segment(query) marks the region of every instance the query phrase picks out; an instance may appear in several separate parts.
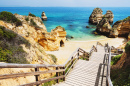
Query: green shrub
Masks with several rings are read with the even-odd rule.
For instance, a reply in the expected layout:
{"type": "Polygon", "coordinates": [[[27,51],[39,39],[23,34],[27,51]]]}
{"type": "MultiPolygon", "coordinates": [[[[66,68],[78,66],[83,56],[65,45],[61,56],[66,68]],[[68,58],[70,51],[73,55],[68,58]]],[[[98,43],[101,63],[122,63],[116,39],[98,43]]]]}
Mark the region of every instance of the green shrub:
{"type": "Polygon", "coordinates": [[[29,16],[36,17],[34,14],[29,13],[29,16]]]}
{"type": "Polygon", "coordinates": [[[55,55],[51,54],[48,55],[52,58],[52,59],[55,64],[57,61],[57,59],[55,55]]]}
{"type": "Polygon", "coordinates": [[[123,19],[123,21],[129,21],[130,20],[130,16],[126,17],[128,18],[123,19]]]}
{"type": "Polygon", "coordinates": [[[29,18],[27,17],[24,19],[27,21],[29,21],[29,18]]]}
{"type": "Polygon", "coordinates": [[[34,21],[32,18],[30,21],[30,25],[36,27],[36,28],[40,28],[34,21]]]}
{"type": "Polygon", "coordinates": [[[130,66],[129,64],[126,68],[116,69],[112,69],[111,72],[111,78],[113,85],[114,86],[130,86],[130,66]]]}
{"type": "Polygon", "coordinates": [[[6,39],[11,39],[17,36],[17,34],[10,30],[5,29],[5,27],[1,26],[0,27],[0,38],[3,37],[8,38],[6,39]]]}
{"type": "Polygon", "coordinates": [[[31,19],[30,22],[32,26],[36,26],[37,24],[33,21],[35,20],[31,19]]]}
{"type": "Polygon", "coordinates": [[[9,57],[12,53],[10,50],[4,49],[1,47],[0,48],[0,62],[7,62],[9,57]]]}
{"type": "Polygon", "coordinates": [[[125,47],[125,51],[126,53],[130,53],[130,41],[128,42],[127,43],[125,47]]]}
{"type": "Polygon", "coordinates": [[[115,65],[120,59],[122,55],[121,53],[120,55],[114,56],[111,61],[111,65],[115,65]]]}
{"type": "Polygon", "coordinates": [[[30,46],[30,43],[25,39],[14,32],[5,28],[6,27],[0,26],[0,62],[15,63],[23,63],[21,64],[30,63],[25,59],[27,58],[24,58],[26,54],[26,52],[24,51],[22,46],[19,45],[24,44],[28,47],[30,46]]]}
{"type": "Polygon", "coordinates": [[[16,24],[16,26],[21,26],[22,24],[22,22],[18,19],[11,13],[6,11],[2,11],[4,12],[0,12],[0,20],[7,21],[5,22],[12,23],[16,24]]]}

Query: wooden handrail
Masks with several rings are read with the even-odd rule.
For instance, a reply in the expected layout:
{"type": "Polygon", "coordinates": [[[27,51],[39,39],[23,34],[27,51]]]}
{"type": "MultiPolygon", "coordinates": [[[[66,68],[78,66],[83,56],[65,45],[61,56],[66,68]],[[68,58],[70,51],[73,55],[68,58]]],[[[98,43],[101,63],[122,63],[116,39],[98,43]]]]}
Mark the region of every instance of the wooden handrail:
{"type": "Polygon", "coordinates": [[[64,65],[51,65],[37,64],[20,64],[6,63],[0,63],[0,68],[42,68],[55,67],[64,67],[64,65]]]}
{"type": "Polygon", "coordinates": [[[90,51],[89,55],[90,57],[93,52],[97,52],[97,48],[93,45],[90,51]]]}
{"type": "MultiPolygon", "coordinates": [[[[110,78],[110,73],[111,61],[111,47],[109,47],[108,43],[107,46],[104,47],[107,47],[107,52],[109,53],[108,56],[109,54],[108,61],[106,64],[107,64],[107,74],[106,78],[107,86],[113,86],[112,82],[110,78]]],[[[106,54],[106,56],[107,56],[107,55],[106,54]]],[[[106,57],[106,59],[107,59],[107,58],[106,57]]]]}
{"type": "Polygon", "coordinates": [[[10,74],[0,75],[0,80],[5,79],[14,78],[18,77],[22,77],[34,75],[44,74],[48,73],[61,72],[66,71],[63,69],[59,69],[61,70],[56,70],[42,71],[32,72],[24,73],[10,74]]]}
{"type": "Polygon", "coordinates": [[[73,67],[76,62],[79,58],[79,56],[80,54],[78,53],[84,53],[82,54],[87,53],[89,56],[89,53],[84,50],[80,48],[77,48],[73,53],[63,65],[52,65],[36,64],[22,64],[6,63],[0,63],[0,68],[34,68],[35,70],[34,72],[22,73],[12,74],[8,74],[0,75],[0,80],[5,79],[20,77],[31,76],[33,75],[36,76],[36,82],[25,84],[20,86],[28,86],[37,85],[37,86],[41,84],[42,83],[44,83],[49,81],[56,80],[56,78],[58,83],[59,80],[57,79],[63,78],[64,81],[65,79],[65,75],[66,77],[69,72],[73,67]],[[56,77],[47,79],[45,80],[38,80],[39,75],[41,74],[45,74],[46,73],[56,73],[57,75],[56,77]],[[41,71],[39,71],[39,68],[50,68],[48,67],[53,67],[57,69],[57,70],[41,71]],[[59,76],[59,72],[63,72],[63,75],[61,76],[59,76]],[[65,74],[65,70],[66,71],[68,67],[70,68],[68,70],[65,74]]]}
{"type": "Polygon", "coordinates": [[[39,85],[43,83],[48,82],[53,80],[60,79],[65,77],[65,75],[63,75],[61,76],[52,78],[43,80],[39,80],[39,81],[26,84],[20,85],[18,86],[30,86],[39,85]]]}

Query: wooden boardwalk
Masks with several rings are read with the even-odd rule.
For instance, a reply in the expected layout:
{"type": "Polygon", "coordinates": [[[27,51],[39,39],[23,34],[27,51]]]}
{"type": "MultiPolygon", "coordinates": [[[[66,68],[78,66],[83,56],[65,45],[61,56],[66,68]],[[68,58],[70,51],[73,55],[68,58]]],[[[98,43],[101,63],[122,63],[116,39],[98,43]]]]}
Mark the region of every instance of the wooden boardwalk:
{"type": "Polygon", "coordinates": [[[93,52],[89,60],[89,61],[82,60],[78,60],[75,64],[74,67],[67,76],[65,81],[58,84],[52,86],[107,86],[106,85],[106,66],[102,65],[104,60],[105,50],[103,46],[97,45],[97,52],[93,52]],[[102,71],[105,70],[105,72],[102,71]],[[102,82],[102,85],[101,84],[102,82]]]}

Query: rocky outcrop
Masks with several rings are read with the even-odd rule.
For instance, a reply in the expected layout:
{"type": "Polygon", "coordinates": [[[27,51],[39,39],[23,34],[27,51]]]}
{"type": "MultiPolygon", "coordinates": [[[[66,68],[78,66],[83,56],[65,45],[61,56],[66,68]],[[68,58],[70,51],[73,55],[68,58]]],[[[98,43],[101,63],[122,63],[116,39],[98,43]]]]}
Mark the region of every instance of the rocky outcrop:
{"type": "Polygon", "coordinates": [[[89,18],[89,23],[93,24],[97,24],[95,25],[99,24],[99,23],[102,19],[103,18],[107,18],[110,23],[113,23],[113,20],[114,16],[112,12],[113,11],[108,10],[105,15],[102,14],[103,12],[101,8],[95,8],[89,18]]]}
{"type": "Polygon", "coordinates": [[[47,17],[44,11],[43,11],[41,15],[42,20],[47,20],[47,17]]]}
{"type": "Polygon", "coordinates": [[[102,15],[103,12],[101,8],[95,8],[89,18],[89,23],[96,24],[97,24],[102,20],[103,14],[102,15]]]}
{"type": "Polygon", "coordinates": [[[64,28],[60,26],[59,26],[54,29],[49,33],[48,32],[43,34],[42,38],[37,42],[41,43],[39,44],[43,46],[45,50],[50,51],[59,50],[59,47],[63,47],[65,43],[66,39],[66,32],[64,28]]]}
{"type": "Polygon", "coordinates": [[[119,36],[128,37],[128,35],[130,32],[130,20],[128,16],[126,19],[118,21],[115,23],[114,24],[112,27],[112,30],[110,32],[110,37],[118,37],[119,36]]]}
{"type": "Polygon", "coordinates": [[[129,39],[130,29],[130,17],[127,17],[126,19],[115,22],[113,26],[112,25],[112,29],[109,22],[109,19],[105,18],[103,18],[97,26],[96,32],[97,31],[99,33],[106,35],[104,36],[113,37],[119,37],[117,36],[121,37],[125,37],[129,39]]]}
{"type": "Polygon", "coordinates": [[[104,17],[108,19],[109,23],[113,23],[113,20],[114,16],[112,11],[108,10],[104,16],[104,17]]]}
{"type": "Polygon", "coordinates": [[[43,46],[44,50],[50,51],[54,51],[59,49],[60,46],[63,46],[64,42],[65,44],[66,36],[66,32],[64,28],[60,27],[60,26],[55,29],[50,32],[52,33],[47,32],[46,29],[46,28],[42,21],[39,17],[25,16],[20,15],[16,14],[14,14],[18,19],[22,21],[22,26],[20,26],[16,27],[16,25],[9,23],[3,22],[5,21],[0,21],[0,25],[4,26],[9,29],[12,30],[22,36],[26,39],[30,41],[32,44],[34,41],[39,43],[39,44],[43,46]]]}
{"type": "Polygon", "coordinates": [[[112,28],[110,24],[109,25],[109,20],[107,18],[103,18],[99,23],[97,26],[96,30],[97,32],[102,34],[109,35],[109,33],[112,28]]]}

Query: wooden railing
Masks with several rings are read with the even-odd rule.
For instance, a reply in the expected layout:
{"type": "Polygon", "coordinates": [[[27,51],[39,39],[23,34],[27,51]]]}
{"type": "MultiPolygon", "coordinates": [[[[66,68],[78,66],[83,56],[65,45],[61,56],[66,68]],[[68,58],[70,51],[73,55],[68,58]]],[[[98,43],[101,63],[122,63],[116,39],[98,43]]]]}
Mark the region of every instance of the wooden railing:
{"type": "Polygon", "coordinates": [[[93,45],[90,51],[89,56],[91,56],[93,52],[97,52],[97,48],[93,45]]]}
{"type": "Polygon", "coordinates": [[[97,42],[97,45],[104,46],[99,42],[97,42]]]}
{"type": "Polygon", "coordinates": [[[0,75],[0,80],[19,77],[31,76],[35,76],[36,80],[36,82],[29,83],[21,85],[19,86],[31,86],[35,85],[38,86],[43,83],[54,80],[56,80],[57,83],[59,83],[59,79],[63,79],[64,82],[65,80],[65,78],[69,72],[73,67],[76,62],[79,58],[80,55],[85,54],[85,53],[89,55],[89,53],[84,50],[80,48],[78,48],[78,50],[77,48],[75,52],[74,50],[74,52],[68,59],[65,63],[66,64],[60,65],[51,65],[35,64],[18,64],[2,63],[0,64],[0,68],[34,68],[35,71],[34,72],[22,73],[12,74],[8,74],[0,75]],[[42,79],[40,80],[39,78],[40,74],[45,74],[48,73],[56,73],[56,77],[47,79],[42,79]],[[41,71],[40,72],[39,68],[49,68],[52,67],[56,70],[41,71]],[[62,71],[62,75],[58,75],[61,74],[62,71]]]}
{"type": "Polygon", "coordinates": [[[107,82],[106,86],[113,86],[110,76],[111,62],[111,47],[107,44],[109,43],[105,44],[108,45],[104,47],[106,47],[106,52],[103,64],[104,64],[104,67],[106,64],[107,67],[107,69],[106,74],[107,72],[106,79],[106,84],[107,82]]]}

